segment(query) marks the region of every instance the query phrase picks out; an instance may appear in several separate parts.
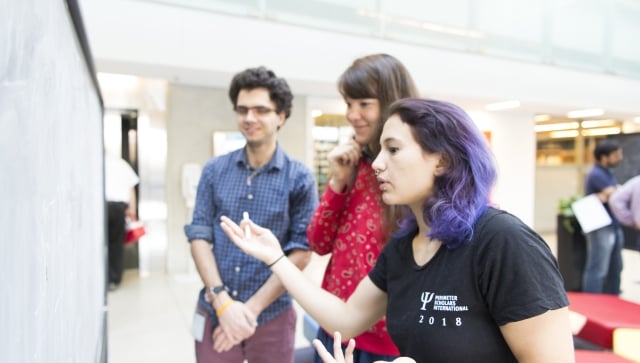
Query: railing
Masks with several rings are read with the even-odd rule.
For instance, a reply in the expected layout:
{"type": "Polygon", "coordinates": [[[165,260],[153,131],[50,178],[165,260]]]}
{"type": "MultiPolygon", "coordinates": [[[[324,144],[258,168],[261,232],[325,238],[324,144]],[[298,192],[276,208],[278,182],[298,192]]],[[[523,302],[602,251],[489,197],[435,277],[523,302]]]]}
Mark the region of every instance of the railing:
{"type": "Polygon", "coordinates": [[[640,77],[640,0],[450,0],[446,1],[420,0],[146,0],[234,15],[253,17],[263,20],[397,41],[422,46],[435,47],[473,53],[630,77],[640,77]]]}

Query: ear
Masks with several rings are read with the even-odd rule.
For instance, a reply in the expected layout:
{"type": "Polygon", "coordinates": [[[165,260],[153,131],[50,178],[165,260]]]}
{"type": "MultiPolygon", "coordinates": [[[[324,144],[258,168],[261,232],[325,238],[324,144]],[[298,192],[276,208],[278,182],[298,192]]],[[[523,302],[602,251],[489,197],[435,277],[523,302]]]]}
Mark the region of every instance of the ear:
{"type": "Polygon", "coordinates": [[[278,113],[278,120],[277,129],[279,130],[284,124],[286,120],[285,112],[284,111],[280,111],[282,112],[278,113]]]}
{"type": "Polygon", "coordinates": [[[439,155],[439,159],[435,169],[434,172],[435,176],[439,177],[440,176],[444,174],[449,168],[450,164],[450,162],[445,156],[441,155],[439,155]]]}

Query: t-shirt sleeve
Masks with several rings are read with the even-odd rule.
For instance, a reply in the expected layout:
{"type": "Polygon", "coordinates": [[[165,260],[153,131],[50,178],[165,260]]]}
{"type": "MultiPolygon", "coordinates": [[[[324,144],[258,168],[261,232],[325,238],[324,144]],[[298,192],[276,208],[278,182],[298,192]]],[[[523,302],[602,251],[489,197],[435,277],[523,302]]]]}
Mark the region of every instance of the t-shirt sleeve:
{"type": "Polygon", "coordinates": [[[388,292],[387,287],[387,263],[389,259],[389,254],[392,248],[393,242],[394,241],[390,241],[383,249],[380,254],[373,269],[368,273],[369,279],[373,282],[376,287],[385,292],[388,292]]]}
{"type": "Polygon", "coordinates": [[[475,231],[490,239],[478,253],[475,263],[479,274],[478,285],[497,324],[502,325],[511,322],[522,320],[569,305],[561,275],[558,269],[557,262],[547,244],[538,234],[512,215],[504,212],[493,217],[481,231],[475,231]]]}

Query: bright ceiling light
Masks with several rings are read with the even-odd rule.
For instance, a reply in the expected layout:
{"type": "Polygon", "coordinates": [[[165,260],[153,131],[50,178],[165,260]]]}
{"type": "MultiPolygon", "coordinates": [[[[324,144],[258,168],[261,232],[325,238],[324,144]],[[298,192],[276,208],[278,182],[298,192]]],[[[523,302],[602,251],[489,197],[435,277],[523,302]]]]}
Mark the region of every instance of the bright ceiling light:
{"type": "Polygon", "coordinates": [[[611,127],[607,128],[604,128],[586,129],[582,131],[582,135],[585,136],[598,136],[614,134],[618,134],[622,133],[620,127],[611,127]]]}
{"type": "Polygon", "coordinates": [[[581,123],[581,127],[584,128],[594,128],[599,127],[614,126],[616,123],[616,121],[612,119],[605,119],[601,120],[592,120],[582,121],[581,123]]]}
{"type": "Polygon", "coordinates": [[[636,117],[633,119],[635,123],[639,123],[640,125],[640,116],[639,116],[637,117],[636,117]]]}
{"type": "Polygon", "coordinates": [[[580,131],[576,130],[564,130],[562,131],[555,131],[550,133],[550,137],[553,138],[573,138],[578,136],[580,131]]]}
{"type": "Polygon", "coordinates": [[[488,111],[496,111],[508,109],[512,109],[520,107],[520,103],[521,104],[519,100],[511,100],[507,101],[499,102],[488,104],[484,107],[488,111]]]}
{"type": "Polygon", "coordinates": [[[552,131],[565,130],[578,129],[580,123],[576,122],[567,122],[565,123],[556,123],[550,124],[536,125],[534,128],[536,132],[545,132],[552,131]]]}
{"type": "Polygon", "coordinates": [[[551,120],[551,115],[547,114],[542,114],[534,116],[534,120],[537,122],[543,122],[551,120]]]}
{"type": "Polygon", "coordinates": [[[135,76],[120,74],[104,73],[100,72],[96,75],[101,88],[114,89],[120,89],[124,88],[128,90],[137,87],[139,82],[139,78],[135,76]]]}
{"type": "Polygon", "coordinates": [[[324,114],[323,113],[321,110],[320,110],[312,110],[311,112],[311,116],[314,118],[318,117],[324,114]]]}
{"type": "Polygon", "coordinates": [[[600,108],[594,108],[592,109],[575,110],[567,113],[567,117],[572,118],[580,118],[591,117],[600,116],[604,114],[604,110],[600,108]]]}

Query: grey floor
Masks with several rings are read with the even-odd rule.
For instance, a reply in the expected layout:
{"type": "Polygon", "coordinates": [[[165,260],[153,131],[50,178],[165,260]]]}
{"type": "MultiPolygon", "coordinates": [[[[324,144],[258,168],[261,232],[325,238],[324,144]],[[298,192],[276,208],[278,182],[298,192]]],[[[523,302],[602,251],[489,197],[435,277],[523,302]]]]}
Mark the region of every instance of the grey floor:
{"type": "MultiPolygon", "coordinates": [[[[108,331],[109,363],[134,363],[144,362],[167,363],[186,363],[195,362],[193,342],[191,335],[191,325],[197,292],[201,287],[201,282],[195,273],[173,276],[160,273],[141,272],[137,270],[127,270],[120,288],[109,294],[108,331]]],[[[625,266],[622,278],[622,298],[640,303],[640,252],[625,249],[623,254],[625,266]]],[[[298,363],[310,362],[310,346],[303,333],[302,326],[303,311],[297,306],[299,321],[296,342],[298,353],[298,363]]],[[[326,261],[325,257],[315,256],[305,272],[314,282],[319,284],[326,261]]],[[[555,251],[555,235],[545,236],[547,241],[555,251]]]]}

